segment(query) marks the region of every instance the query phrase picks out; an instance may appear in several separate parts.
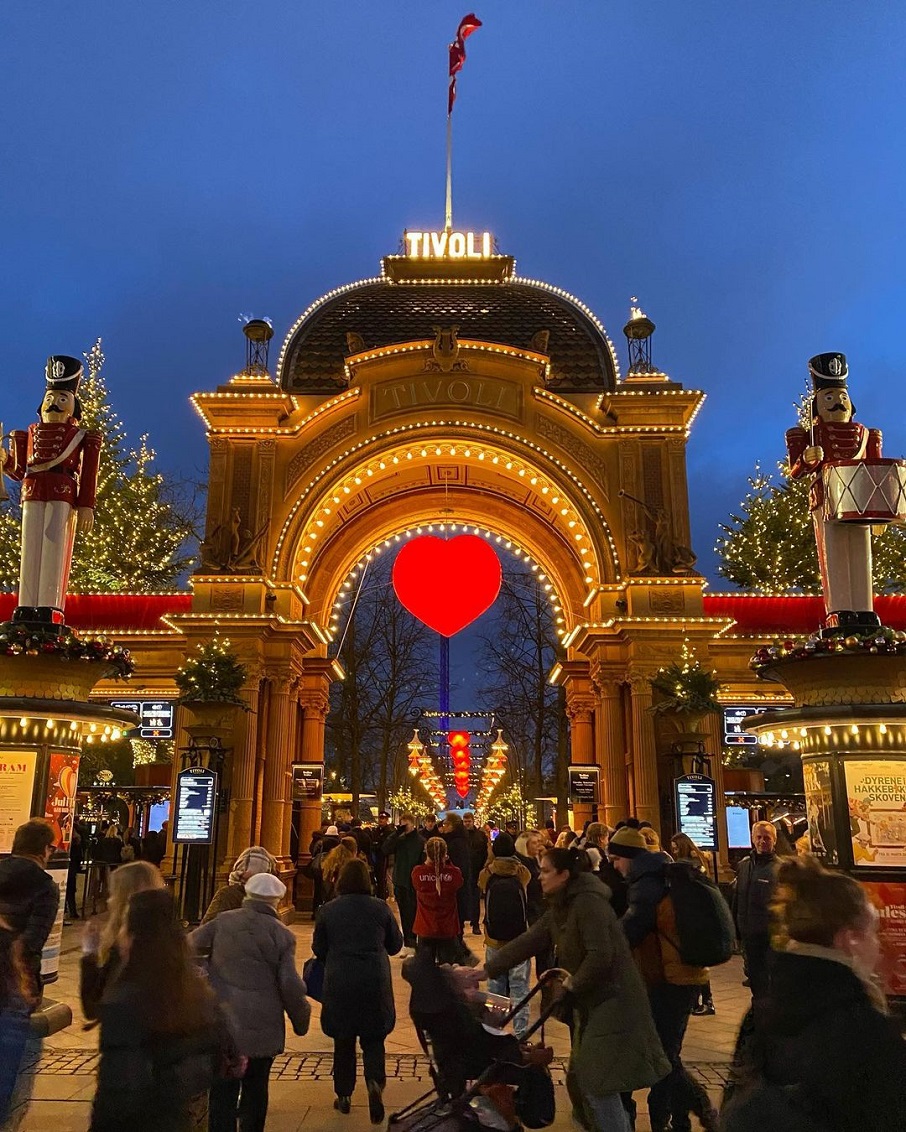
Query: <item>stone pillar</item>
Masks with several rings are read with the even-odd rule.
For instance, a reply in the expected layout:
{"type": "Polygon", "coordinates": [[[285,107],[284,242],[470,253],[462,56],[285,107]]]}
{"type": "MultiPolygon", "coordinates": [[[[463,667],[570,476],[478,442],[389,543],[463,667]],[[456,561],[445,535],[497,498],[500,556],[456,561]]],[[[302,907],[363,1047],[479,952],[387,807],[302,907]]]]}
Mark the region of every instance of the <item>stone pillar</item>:
{"type": "Polygon", "coordinates": [[[260,693],[260,676],[256,673],[251,676],[241,692],[251,711],[242,714],[237,721],[234,737],[234,745],[231,755],[231,773],[228,827],[224,863],[229,864],[249,846],[254,843],[252,835],[252,814],[255,780],[255,764],[257,747],[260,693]]]}
{"type": "Polygon", "coordinates": [[[631,720],[632,736],[631,751],[633,763],[635,794],[635,816],[641,821],[648,821],[660,833],[660,815],[657,758],[653,716],[650,710],[653,700],[648,674],[635,673],[631,677],[631,720]]]}
{"type": "Polygon", "coordinates": [[[626,766],[626,749],[622,713],[622,689],[619,682],[602,675],[595,675],[595,688],[597,696],[595,722],[596,760],[601,769],[602,806],[599,810],[599,817],[612,828],[629,814],[626,766]]]}
{"type": "MultiPolygon", "coordinates": [[[[566,710],[570,723],[570,762],[579,765],[595,765],[594,726],[595,699],[589,678],[569,678],[566,687],[566,710]]],[[[576,832],[580,832],[585,822],[593,819],[593,808],[589,805],[573,805],[573,826],[576,832]]]]}
{"type": "MultiPolygon", "coordinates": [[[[327,689],[305,687],[299,697],[303,710],[301,750],[300,761],[324,764],[325,722],[330,709],[327,689]]],[[[299,851],[300,861],[308,861],[308,848],[312,833],[319,828],[321,819],[321,803],[316,801],[301,802],[299,826],[299,851]]]]}
{"type": "Polygon", "coordinates": [[[267,726],[267,743],[263,790],[262,817],[262,845],[277,857],[285,859],[288,855],[291,808],[291,766],[296,746],[296,720],[297,712],[294,679],[286,673],[281,672],[270,676],[268,682],[269,711],[267,726]]]}
{"type": "Polygon", "coordinates": [[[718,868],[721,879],[732,880],[735,875],[729,864],[729,851],[726,815],[726,804],[722,757],[723,753],[723,720],[720,714],[711,712],[705,718],[706,737],[706,752],[711,758],[711,775],[715,781],[716,809],[715,817],[718,847],[718,868]]]}

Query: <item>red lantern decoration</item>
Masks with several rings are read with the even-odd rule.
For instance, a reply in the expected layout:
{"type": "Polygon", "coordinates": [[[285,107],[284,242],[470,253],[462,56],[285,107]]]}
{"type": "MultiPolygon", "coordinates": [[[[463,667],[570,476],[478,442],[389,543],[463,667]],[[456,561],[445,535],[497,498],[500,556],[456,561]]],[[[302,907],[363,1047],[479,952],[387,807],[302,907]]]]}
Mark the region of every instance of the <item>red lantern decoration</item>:
{"type": "Polygon", "coordinates": [[[406,609],[429,627],[443,636],[450,637],[459,632],[489,609],[499,592],[502,576],[500,563],[494,550],[477,535],[464,534],[448,540],[429,535],[412,539],[398,553],[392,571],[392,581],[396,595],[406,609]]]}

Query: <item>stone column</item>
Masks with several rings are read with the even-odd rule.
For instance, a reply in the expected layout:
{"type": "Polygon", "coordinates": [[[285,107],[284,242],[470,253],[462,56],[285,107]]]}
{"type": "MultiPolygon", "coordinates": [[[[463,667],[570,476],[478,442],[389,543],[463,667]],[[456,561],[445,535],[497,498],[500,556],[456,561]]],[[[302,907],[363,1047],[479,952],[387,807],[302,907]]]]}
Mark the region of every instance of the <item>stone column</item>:
{"type": "Polygon", "coordinates": [[[290,767],[296,747],[296,719],[297,711],[294,681],[289,674],[281,672],[268,677],[269,712],[267,727],[267,745],[263,788],[262,845],[279,858],[287,858],[288,852],[291,798],[290,767]]]}
{"type": "MultiPolygon", "coordinates": [[[[329,699],[326,689],[305,687],[299,697],[303,710],[301,749],[300,761],[324,764],[325,723],[329,710],[329,699]]],[[[300,859],[308,860],[308,848],[312,833],[320,827],[321,813],[321,803],[316,801],[301,802],[299,829],[299,851],[300,859]]]]}
{"type": "Polygon", "coordinates": [[[228,826],[225,854],[225,864],[231,864],[252,842],[252,814],[255,779],[255,766],[257,745],[260,695],[260,676],[255,672],[243,688],[242,694],[250,709],[237,720],[231,758],[231,772],[228,826]]]}
{"type": "Polygon", "coordinates": [[[601,769],[602,804],[598,816],[612,828],[621,820],[629,816],[629,808],[627,784],[625,740],[622,713],[622,689],[619,682],[604,675],[595,675],[595,688],[597,696],[595,722],[596,760],[601,769]]]}
{"type": "Polygon", "coordinates": [[[660,833],[660,815],[657,758],[653,716],[650,710],[653,700],[648,674],[635,673],[631,677],[631,718],[632,738],[631,751],[633,763],[635,794],[635,816],[641,821],[647,820],[660,833]]]}
{"type": "MultiPolygon", "coordinates": [[[[567,706],[566,710],[570,723],[570,762],[579,765],[595,765],[594,728],[595,697],[592,693],[590,679],[570,679],[566,687],[567,706]]],[[[585,822],[593,819],[593,810],[591,805],[573,805],[573,828],[579,833],[585,822]]]]}
{"type": "Polygon", "coordinates": [[[704,724],[706,731],[706,752],[711,758],[711,775],[715,782],[715,817],[718,847],[718,866],[720,878],[732,880],[735,875],[729,864],[729,851],[726,815],[726,804],[722,757],[723,753],[723,720],[720,714],[711,712],[706,716],[704,724]]]}

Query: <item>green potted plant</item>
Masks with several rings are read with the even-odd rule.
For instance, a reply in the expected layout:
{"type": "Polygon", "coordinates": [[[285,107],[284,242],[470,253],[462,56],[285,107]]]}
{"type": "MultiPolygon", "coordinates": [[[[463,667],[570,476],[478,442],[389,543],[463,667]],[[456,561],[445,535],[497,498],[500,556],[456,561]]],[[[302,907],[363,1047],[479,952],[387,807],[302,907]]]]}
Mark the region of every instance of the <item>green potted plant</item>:
{"type": "Polygon", "coordinates": [[[684,742],[696,742],[700,741],[702,722],[707,715],[722,710],[717,697],[720,690],[720,684],[713,671],[705,668],[698,661],[686,656],[680,661],[674,662],[658,671],[649,681],[656,698],[651,709],[657,718],[660,737],[672,745],[684,742]]]}
{"type": "Polygon", "coordinates": [[[230,647],[230,641],[216,636],[198,644],[194,653],[176,673],[175,682],[180,692],[178,703],[187,708],[194,721],[185,727],[189,734],[197,740],[218,738],[223,743],[231,734],[237,713],[241,710],[248,711],[248,706],[240,694],[247,677],[247,670],[230,647]]]}

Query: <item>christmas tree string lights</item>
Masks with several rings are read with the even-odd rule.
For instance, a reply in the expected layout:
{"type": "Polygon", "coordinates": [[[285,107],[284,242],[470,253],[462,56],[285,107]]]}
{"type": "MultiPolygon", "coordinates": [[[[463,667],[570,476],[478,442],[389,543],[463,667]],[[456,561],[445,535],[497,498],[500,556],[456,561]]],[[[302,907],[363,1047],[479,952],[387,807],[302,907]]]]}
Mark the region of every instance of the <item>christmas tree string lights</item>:
{"type": "Polygon", "coordinates": [[[230,647],[230,640],[216,636],[197,645],[196,652],[177,672],[174,679],[180,692],[179,703],[215,702],[236,704],[249,710],[240,693],[247,678],[247,670],[230,647]]]}

